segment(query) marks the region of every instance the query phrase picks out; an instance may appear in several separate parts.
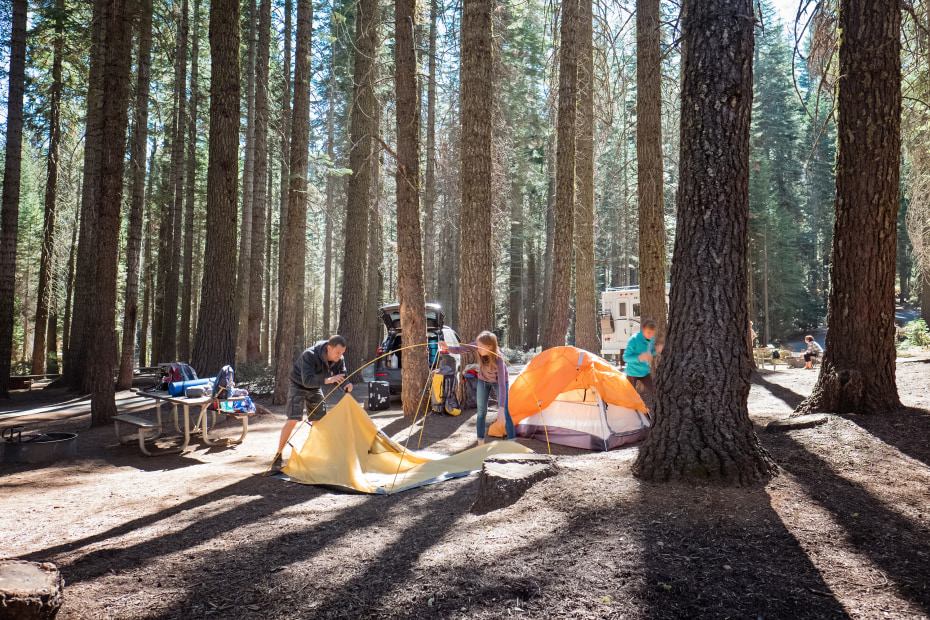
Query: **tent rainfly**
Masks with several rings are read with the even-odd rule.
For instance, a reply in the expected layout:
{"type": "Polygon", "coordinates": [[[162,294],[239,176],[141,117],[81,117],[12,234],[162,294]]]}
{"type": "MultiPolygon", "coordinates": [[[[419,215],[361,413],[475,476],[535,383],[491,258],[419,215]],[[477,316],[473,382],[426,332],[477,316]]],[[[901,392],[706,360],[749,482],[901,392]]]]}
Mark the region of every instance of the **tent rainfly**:
{"type": "Polygon", "coordinates": [[[389,494],[469,474],[481,469],[484,459],[493,454],[506,453],[524,453],[532,451],[514,442],[498,441],[473,448],[458,454],[442,458],[408,450],[382,433],[352,396],[347,393],[339,403],[320,420],[314,423],[308,438],[301,449],[293,453],[282,472],[292,480],[300,483],[330,486],[366,493],[389,494]]]}
{"type": "MultiPolygon", "coordinates": [[[[582,349],[565,346],[545,350],[533,359],[512,383],[509,394],[509,410],[518,435],[584,449],[607,450],[643,439],[651,426],[647,408],[627,378],[602,358],[582,349]]],[[[490,436],[503,437],[505,430],[501,417],[489,429],[490,436]]]]}

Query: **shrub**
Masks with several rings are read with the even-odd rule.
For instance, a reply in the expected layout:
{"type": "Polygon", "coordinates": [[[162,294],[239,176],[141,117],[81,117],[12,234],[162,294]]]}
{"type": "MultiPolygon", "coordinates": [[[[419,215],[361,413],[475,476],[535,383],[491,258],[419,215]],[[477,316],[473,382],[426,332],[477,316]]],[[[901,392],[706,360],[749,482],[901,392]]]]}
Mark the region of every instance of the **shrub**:
{"type": "Polygon", "coordinates": [[[930,332],[926,323],[923,319],[918,319],[907,324],[904,329],[905,342],[907,346],[916,347],[930,347],[930,332]]]}
{"type": "Polygon", "coordinates": [[[274,369],[262,363],[241,363],[236,365],[235,376],[235,382],[237,387],[247,389],[251,395],[264,395],[271,394],[274,390],[274,369]]]}

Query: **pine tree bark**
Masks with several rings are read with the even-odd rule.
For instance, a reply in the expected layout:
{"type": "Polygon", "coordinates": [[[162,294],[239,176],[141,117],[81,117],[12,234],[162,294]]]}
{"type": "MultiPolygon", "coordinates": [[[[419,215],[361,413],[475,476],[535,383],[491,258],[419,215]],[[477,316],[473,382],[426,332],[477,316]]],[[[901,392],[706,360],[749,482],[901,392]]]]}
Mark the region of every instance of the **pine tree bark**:
{"type": "Polygon", "coordinates": [[[579,0],[565,0],[561,6],[562,13],[560,30],[558,111],[557,130],[556,178],[553,235],[551,288],[547,309],[546,331],[542,345],[544,349],[565,345],[569,321],[569,308],[571,291],[574,225],[577,84],[577,51],[579,11],[579,0]]]}
{"type": "Polygon", "coordinates": [[[114,395],[113,364],[116,357],[115,307],[116,309],[120,226],[130,87],[132,31],[128,0],[107,0],[105,14],[107,35],[103,87],[106,94],[102,110],[104,120],[101,146],[100,185],[100,199],[97,218],[98,259],[95,304],[88,322],[90,339],[87,361],[86,379],[91,391],[91,426],[110,424],[111,417],[117,413],[114,395]]]}
{"type": "Polygon", "coordinates": [[[143,261],[141,269],[144,289],[143,294],[143,307],[140,331],[139,354],[139,367],[146,366],[146,361],[153,362],[150,356],[154,349],[154,336],[152,340],[152,348],[149,348],[149,335],[150,321],[154,312],[152,311],[154,286],[154,267],[152,257],[152,247],[154,240],[151,233],[153,216],[152,203],[153,191],[157,168],[156,168],[158,141],[154,139],[149,160],[149,169],[147,189],[144,194],[148,197],[147,221],[148,225],[145,229],[143,256],[143,261]]]}
{"type": "Polygon", "coordinates": [[[811,396],[798,407],[797,412],[872,413],[886,412],[901,407],[895,379],[895,266],[900,157],[901,77],[900,36],[901,4],[892,0],[841,0],[839,8],[839,66],[837,136],[836,195],[826,343],[820,374],[811,396]]]}
{"type": "Polygon", "coordinates": [[[100,197],[100,156],[103,116],[102,109],[104,94],[102,89],[103,59],[105,48],[104,0],[94,0],[91,32],[90,69],[88,73],[88,83],[85,128],[83,177],[81,191],[79,238],[76,258],[73,297],[73,306],[69,337],[69,345],[66,353],[64,381],[70,388],[87,393],[84,377],[86,368],[85,362],[89,345],[85,332],[96,292],[97,242],[97,207],[100,197]]]}
{"type": "MultiPolygon", "coordinates": [[[[66,299],[63,314],[62,345],[62,351],[67,353],[69,346],[71,323],[71,304],[72,300],[77,243],[78,222],[76,221],[72,231],[72,237],[70,246],[68,263],[66,269],[67,272],[65,285],[66,289],[66,299]]],[[[66,357],[63,362],[67,361],[66,357]]]]}
{"type": "Polygon", "coordinates": [[[748,329],[747,292],[748,211],[750,118],[752,102],[753,18],[751,0],[685,0],[683,7],[683,36],[680,176],[677,231],[672,273],[670,320],[665,351],[657,372],[655,423],[636,460],[634,472],[642,478],[658,481],[677,479],[714,479],[733,484],[754,484],[767,480],[776,468],[755,435],[747,408],[751,369],[745,338],[748,329]]]}
{"type": "Polygon", "coordinates": [[[240,329],[247,332],[246,360],[251,363],[259,361],[261,357],[260,338],[263,309],[262,302],[265,243],[265,223],[268,200],[268,167],[267,146],[269,107],[269,75],[271,12],[270,0],[261,0],[259,7],[255,104],[255,129],[254,133],[255,151],[252,210],[252,239],[250,255],[249,296],[249,308],[247,326],[241,324],[240,329]]]}
{"type": "MultiPolygon", "coordinates": [[[[277,305],[275,317],[275,334],[277,334],[277,326],[280,322],[280,313],[284,292],[280,285],[281,277],[285,267],[286,254],[286,240],[284,232],[287,230],[290,177],[291,106],[291,57],[292,17],[293,9],[291,0],[284,0],[284,46],[281,123],[282,135],[280,157],[282,170],[281,175],[279,225],[276,286],[277,294],[277,305]]],[[[275,353],[269,352],[272,357],[275,353]]]]}
{"type": "Polygon", "coordinates": [[[639,207],[639,269],[641,317],[654,319],[657,324],[657,342],[664,342],[666,327],[665,223],[664,218],[661,112],[661,31],[660,0],[637,0],[637,168],[639,207]]]}
{"type": "Polygon", "coordinates": [[[510,253],[509,300],[507,341],[510,348],[517,349],[523,347],[524,335],[523,325],[524,315],[523,258],[524,239],[523,224],[524,216],[523,187],[521,182],[523,178],[522,166],[517,168],[515,176],[511,181],[510,253]]]}
{"type": "MultiPolygon", "coordinates": [[[[265,246],[264,276],[265,288],[261,342],[261,351],[260,358],[263,365],[268,365],[270,357],[270,335],[272,331],[272,321],[274,302],[272,295],[274,278],[274,260],[275,254],[272,239],[272,232],[273,214],[271,208],[273,200],[273,186],[274,176],[270,170],[268,175],[267,212],[265,234],[266,241],[265,246]]],[[[273,154],[269,152],[269,168],[272,168],[273,154]]]]}
{"type": "Polygon", "coordinates": [[[207,179],[207,219],[204,264],[213,270],[210,278],[203,278],[195,341],[191,362],[199,376],[213,376],[223,365],[235,363],[235,345],[237,310],[235,303],[236,274],[233,270],[219,267],[236,264],[237,193],[238,189],[238,145],[240,112],[239,5],[238,0],[212,0],[210,7],[210,24],[211,66],[209,155],[207,179]]]}
{"type": "MultiPolygon", "coordinates": [[[[332,239],[333,217],[335,206],[335,192],[336,178],[334,174],[327,174],[324,246],[324,255],[323,312],[323,334],[327,335],[331,334],[332,290],[332,239]]],[[[336,54],[333,53],[330,68],[329,107],[327,125],[327,155],[331,165],[335,167],[335,94],[336,72],[336,54]]],[[[332,28],[335,32],[335,24],[332,28]]]]}
{"type": "Polygon", "coordinates": [[[187,168],[186,196],[184,212],[182,284],[178,349],[178,358],[187,361],[191,359],[192,338],[193,334],[191,325],[193,310],[192,300],[194,288],[193,282],[194,220],[197,168],[197,140],[199,93],[199,52],[200,30],[200,0],[194,0],[193,33],[191,45],[190,109],[188,123],[187,168]]]}
{"type": "Polygon", "coordinates": [[[555,146],[553,137],[550,131],[547,141],[545,167],[547,183],[547,193],[544,217],[545,223],[545,239],[544,243],[545,251],[543,261],[542,296],[539,313],[539,342],[544,350],[545,342],[548,325],[548,310],[551,300],[551,290],[552,280],[554,224],[555,198],[556,193],[555,186],[555,146]]]}
{"type": "Polygon", "coordinates": [[[23,118],[23,105],[25,84],[26,17],[29,3],[25,0],[12,0],[13,16],[10,49],[10,68],[8,80],[9,88],[6,121],[6,140],[5,163],[2,191],[2,206],[0,212],[0,398],[9,398],[9,378],[11,369],[16,269],[16,259],[21,173],[23,118]]]}
{"type": "Polygon", "coordinates": [[[116,388],[121,391],[132,387],[138,317],[140,267],[143,235],[145,193],[146,151],[148,136],[148,114],[151,68],[152,26],[153,4],[151,0],[139,3],[139,49],[138,53],[136,91],[129,169],[132,180],[130,212],[127,233],[126,262],[126,283],[124,301],[122,341],[120,351],[120,363],[116,388]]]}
{"type": "MultiPolygon", "coordinates": [[[[370,310],[375,310],[382,304],[383,284],[383,231],[381,213],[381,197],[383,189],[383,177],[381,173],[380,145],[376,144],[373,156],[374,162],[369,228],[368,251],[368,265],[366,302],[370,310]]],[[[380,322],[368,320],[368,333],[366,343],[366,351],[374,352],[380,344],[382,329],[380,322]]],[[[376,134],[380,136],[382,106],[378,100],[378,107],[376,134]]]]}
{"type": "Polygon", "coordinates": [[[595,280],[594,187],[594,75],[593,52],[593,17],[592,0],[580,0],[577,28],[578,84],[577,130],[576,143],[577,155],[576,164],[577,186],[574,223],[575,273],[575,346],[596,353],[600,352],[600,341],[597,328],[598,303],[595,280]]]}
{"type": "Polygon", "coordinates": [[[46,336],[51,300],[51,290],[56,229],[57,203],[58,165],[61,135],[60,109],[62,92],[62,66],[64,23],[64,0],[56,0],[55,11],[55,42],[53,48],[52,86],[49,105],[49,139],[44,217],[43,226],[43,240],[40,261],[32,363],[31,374],[44,374],[46,363],[46,336]]]}
{"type": "Polygon", "coordinates": [[[535,242],[532,242],[527,255],[527,277],[526,314],[525,345],[525,350],[534,350],[538,344],[539,322],[538,324],[539,306],[538,301],[539,289],[537,281],[538,277],[536,246],[535,242]]]}
{"type": "Polygon", "coordinates": [[[177,101],[177,116],[171,156],[172,193],[169,197],[170,215],[172,221],[169,254],[170,258],[169,267],[164,289],[164,311],[162,329],[162,339],[163,355],[166,360],[174,361],[177,357],[179,295],[181,272],[182,227],[185,178],[184,156],[185,152],[185,133],[187,129],[187,56],[189,21],[188,16],[188,0],[183,0],[180,19],[180,31],[176,52],[175,85],[177,101]]]}
{"type": "MultiPolygon", "coordinates": [[[[395,63],[397,158],[396,187],[397,211],[398,289],[401,327],[403,331],[403,346],[426,345],[425,297],[423,281],[419,203],[420,178],[419,171],[419,138],[420,116],[417,82],[417,63],[414,36],[417,16],[415,0],[395,0],[395,63]]],[[[420,395],[425,386],[428,372],[428,352],[425,346],[417,346],[404,351],[402,369],[402,404],[405,415],[410,416],[416,414],[420,401],[420,395]]]]}
{"type": "Polygon", "coordinates": [[[236,329],[236,362],[246,361],[247,350],[250,282],[254,191],[254,172],[256,157],[255,132],[255,95],[256,43],[255,39],[257,7],[256,0],[249,0],[249,27],[247,35],[247,51],[248,57],[246,75],[247,123],[243,171],[242,204],[242,222],[239,238],[236,299],[237,314],[236,329]]]}
{"type": "Polygon", "coordinates": [[[432,300],[436,298],[436,231],[435,216],[437,195],[436,184],[436,118],[436,57],[437,35],[438,0],[430,0],[430,30],[428,48],[428,68],[427,101],[425,192],[423,203],[424,212],[423,217],[424,282],[427,299],[432,300]]]}
{"type": "Polygon", "coordinates": [[[464,342],[472,341],[481,331],[495,328],[492,253],[492,171],[493,33],[492,12],[495,6],[491,0],[465,0],[463,4],[461,35],[461,181],[460,243],[459,332],[464,342]]]}
{"type": "Polygon", "coordinates": [[[368,358],[368,352],[365,348],[371,315],[366,299],[368,285],[367,274],[368,246],[368,224],[371,201],[373,173],[376,165],[373,137],[377,130],[379,109],[374,89],[374,67],[378,49],[378,0],[359,0],[356,21],[354,71],[354,94],[351,111],[349,164],[353,174],[348,179],[342,289],[338,332],[345,337],[351,345],[345,353],[347,366],[353,370],[361,367],[368,358]]]}
{"type": "Polygon", "coordinates": [[[281,293],[275,347],[275,390],[272,401],[276,404],[284,404],[289,383],[288,375],[295,357],[298,316],[298,289],[304,287],[304,267],[299,249],[304,246],[306,226],[308,153],[309,141],[311,63],[310,63],[313,8],[310,0],[297,0],[297,30],[295,54],[294,95],[290,152],[290,175],[287,226],[282,231],[283,246],[289,248],[279,279],[281,293]]]}

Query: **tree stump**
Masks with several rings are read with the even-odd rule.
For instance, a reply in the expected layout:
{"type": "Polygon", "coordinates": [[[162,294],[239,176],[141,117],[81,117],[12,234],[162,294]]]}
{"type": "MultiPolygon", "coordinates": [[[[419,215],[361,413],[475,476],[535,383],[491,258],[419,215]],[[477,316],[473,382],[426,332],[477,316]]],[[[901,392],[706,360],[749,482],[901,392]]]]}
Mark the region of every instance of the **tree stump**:
{"type": "Polygon", "coordinates": [[[479,478],[479,484],[477,497],[470,510],[475,514],[484,514],[514,504],[534,484],[538,481],[556,474],[558,471],[553,456],[530,453],[524,454],[498,454],[485,459],[479,478]]]}
{"type": "Polygon", "coordinates": [[[770,432],[812,428],[826,423],[829,419],[827,415],[821,414],[808,414],[770,422],[765,429],[770,432]]]}
{"type": "Polygon", "coordinates": [[[64,582],[55,564],[49,563],[39,563],[16,560],[1,560],[0,565],[0,620],[41,620],[55,618],[62,604],[64,582]]]}

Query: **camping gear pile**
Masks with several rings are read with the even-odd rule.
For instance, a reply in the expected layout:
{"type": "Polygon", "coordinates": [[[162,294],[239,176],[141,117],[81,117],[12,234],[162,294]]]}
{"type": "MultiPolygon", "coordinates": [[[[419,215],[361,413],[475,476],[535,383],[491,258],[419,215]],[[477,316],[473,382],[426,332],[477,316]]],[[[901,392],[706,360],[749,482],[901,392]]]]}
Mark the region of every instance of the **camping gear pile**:
{"type": "Polygon", "coordinates": [[[234,375],[234,369],[229,365],[225,365],[219,372],[213,385],[212,394],[213,398],[220,400],[238,397],[246,397],[245,400],[239,400],[232,402],[226,402],[220,403],[219,411],[223,412],[250,413],[256,413],[256,408],[254,404],[248,396],[248,390],[235,388],[234,375]]]}
{"type": "MultiPolygon", "coordinates": [[[[518,435],[584,449],[607,450],[645,438],[651,425],[648,410],[639,395],[623,374],[605,360],[587,351],[566,346],[549,349],[537,355],[511,383],[509,395],[509,411],[518,435]]],[[[503,437],[505,433],[503,416],[499,416],[489,430],[492,437],[503,437]]]]}

